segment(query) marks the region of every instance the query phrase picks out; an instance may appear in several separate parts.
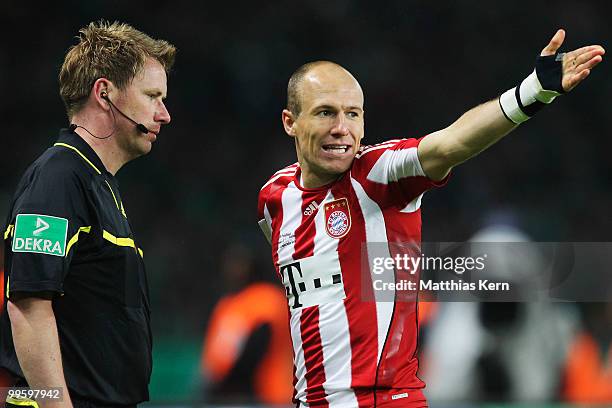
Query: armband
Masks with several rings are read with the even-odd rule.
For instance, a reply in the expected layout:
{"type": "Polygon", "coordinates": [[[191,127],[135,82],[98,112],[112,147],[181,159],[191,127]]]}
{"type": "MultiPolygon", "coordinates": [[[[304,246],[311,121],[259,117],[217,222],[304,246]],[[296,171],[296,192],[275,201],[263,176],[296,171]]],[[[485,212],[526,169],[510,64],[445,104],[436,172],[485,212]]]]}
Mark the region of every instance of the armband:
{"type": "Polygon", "coordinates": [[[529,119],[545,106],[549,104],[558,96],[566,92],[562,89],[562,67],[563,53],[559,53],[549,56],[538,56],[536,62],[534,71],[517,86],[503,93],[499,98],[500,107],[506,118],[514,123],[519,124],[529,119]]]}

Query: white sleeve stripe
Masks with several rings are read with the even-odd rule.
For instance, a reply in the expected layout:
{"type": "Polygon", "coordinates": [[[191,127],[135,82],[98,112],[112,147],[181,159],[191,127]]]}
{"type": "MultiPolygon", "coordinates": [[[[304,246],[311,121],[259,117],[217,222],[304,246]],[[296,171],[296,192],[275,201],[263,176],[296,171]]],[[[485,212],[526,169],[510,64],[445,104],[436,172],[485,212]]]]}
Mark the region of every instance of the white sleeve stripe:
{"type": "Polygon", "coordinates": [[[364,149],[362,150],[366,151],[370,149],[379,147],[385,145],[383,146],[389,145],[396,144],[402,141],[402,139],[391,139],[380,143],[368,146],[364,146],[364,149]]]}
{"type": "Polygon", "coordinates": [[[414,159],[414,165],[416,169],[416,175],[420,176],[427,177],[423,169],[418,156],[418,147],[414,147],[414,156],[413,161],[414,159]]]}
{"type": "Polygon", "coordinates": [[[279,173],[284,172],[295,171],[298,166],[299,163],[295,163],[293,164],[288,166],[282,169],[278,170],[275,174],[275,175],[279,173]]]}
{"type": "Polygon", "coordinates": [[[280,174],[274,176],[265,184],[263,186],[260,190],[260,191],[264,189],[269,185],[280,178],[283,177],[293,176],[295,173],[295,171],[291,171],[293,172],[280,174]]]}
{"type": "Polygon", "coordinates": [[[421,206],[421,202],[423,195],[424,194],[420,194],[419,196],[409,203],[399,212],[406,213],[411,213],[417,211],[421,206]]]}
{"type": "Polygon", "coordinates": [[[425,176],[418,158],[417,147],[410,147],[412,148],[397,150],[388,150],[384,152],[371,169],[367,177],[369,181],[385,184],[398,181],[406,177],[425,176]]]}
{"type": "Polygon", "coordinates": [[[358,159],[365,154],[373,151],[392,147],[397,143],[393,142],[395,143],[389,143],[373,146],[366,148],[360,152],[355,156],[358,159]]]}

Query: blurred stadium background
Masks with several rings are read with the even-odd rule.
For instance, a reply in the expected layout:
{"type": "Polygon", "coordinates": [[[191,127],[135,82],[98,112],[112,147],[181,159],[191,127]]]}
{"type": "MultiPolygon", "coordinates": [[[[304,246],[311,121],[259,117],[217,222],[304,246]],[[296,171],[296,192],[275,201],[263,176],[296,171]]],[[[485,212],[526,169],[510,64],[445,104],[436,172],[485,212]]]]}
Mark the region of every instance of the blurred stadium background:
{"type": "MultiPolygon", "coordinates": [[[[30,162],[55,140],[58,128],[68,126],[55,79],[64,54],[80,27],[97,18],[125,21],[155,37],[167,39],[179,48],[176,66],[169,81],[168,106],[173,118],[148,156],[129,164],[118,174],[128,214],[146,254],[153,303],[154,369],[151,385],[152,404],[177,406],[210,403],[256,402],[251,397],[213,383],[229,369],[203,369],[203,342],[218,300],[250,281],[276,282],[267,244],[256,226],[256,201],[259,188],[274,171],[296,160],[293,146],[280,124],[287,78],[303,62],[328,58],[345,66],[360,80],[366,95],[366,144],[401,137],[418,137],[447,125],[467,109],[515,85],[531,71],[534,58],[559,26],[567,30],[565,50],[594,43],[610,46],[612,5],[606,1],[534,1],[488,2],[400,1],[212,2],[162,1],[132,2],[90,0],[86,2],[3,2],[0,65],[0,110],[5,133],[0,141],[0,213],[3,218],[18,179],[30,162]]],[[[492,222],[510,224],[535,241],[611,241],[612,221],[612,138],[610,61],[604,62],[585,83],[486,153],[457,169],[447,187],[427,194],[423,206],[423,241],[464,241],[492,222]]],[[[591,333],[600,352],[602,386],[612,388],[612,352],[612,313],[608,304],[555,304],[545,311],[531,305],[497,306],[484,311],[477,304],[440,305],[423,329],[423,366],[433,407],[469,407],[474,401],[540,406],[574,401],[567,392],[567,381],[583,381],[590,372],[568,380],[569,349],[587,344],[578,341],[584,333],[591,333]],[[442,355],[457,366],[440,368],[444,373],[455,369],[455,378],[435,377],[442,355]],[[465,343],[444,346],[445,333],[454,328],[465,343]],[[506,338],[522,339],[510,345],[506,338]]],[[[252,373],[246,370],[235,373],[243,384],[252,373]]],[[[253,340],[248,332],[241,341],[253,340]]]]}

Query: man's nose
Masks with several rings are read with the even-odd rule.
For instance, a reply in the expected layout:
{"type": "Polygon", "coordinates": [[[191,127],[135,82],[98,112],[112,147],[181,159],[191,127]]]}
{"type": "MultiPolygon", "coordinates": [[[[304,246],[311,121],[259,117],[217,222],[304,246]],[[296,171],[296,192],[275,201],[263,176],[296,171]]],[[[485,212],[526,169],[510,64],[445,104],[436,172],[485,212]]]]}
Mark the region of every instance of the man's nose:
{"type": "Polygon", "coordinates": [[[343,114],[338,114],[335,119],[332,130],[331,131],[332,135],[336,135],[341,136],[348,135],[349,131],[347,124],[346,119],[343,114]]]}
{"type": "Polygon", "coordinates": [[[155,121],[164,124],[169,124],[171,121],[171,117],[164,103],[160,101],[160,104],[157,110],[156,114],[155,121]]]}

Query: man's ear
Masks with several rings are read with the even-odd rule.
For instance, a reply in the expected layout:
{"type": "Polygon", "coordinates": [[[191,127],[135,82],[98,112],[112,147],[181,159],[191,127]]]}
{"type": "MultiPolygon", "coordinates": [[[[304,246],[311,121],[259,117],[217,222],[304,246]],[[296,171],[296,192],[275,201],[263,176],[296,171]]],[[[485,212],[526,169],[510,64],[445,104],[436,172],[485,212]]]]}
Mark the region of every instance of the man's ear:
{"type": "Polygon", "coordinates": [[[292,112],[286,109],[283,109],[281,117],[282,121],[285,131],[288,135],[292,137],[296,137],[296,122],[294,116],[292,112]]]}
{"type": "Polygon", "coordinates": [[[111,109],[106,99],[109,95],[114,89],[113,83],[106,78],[98,78],[93,84],[91,92],[91,96],[99,105],[105,109],[111,109]]]}

